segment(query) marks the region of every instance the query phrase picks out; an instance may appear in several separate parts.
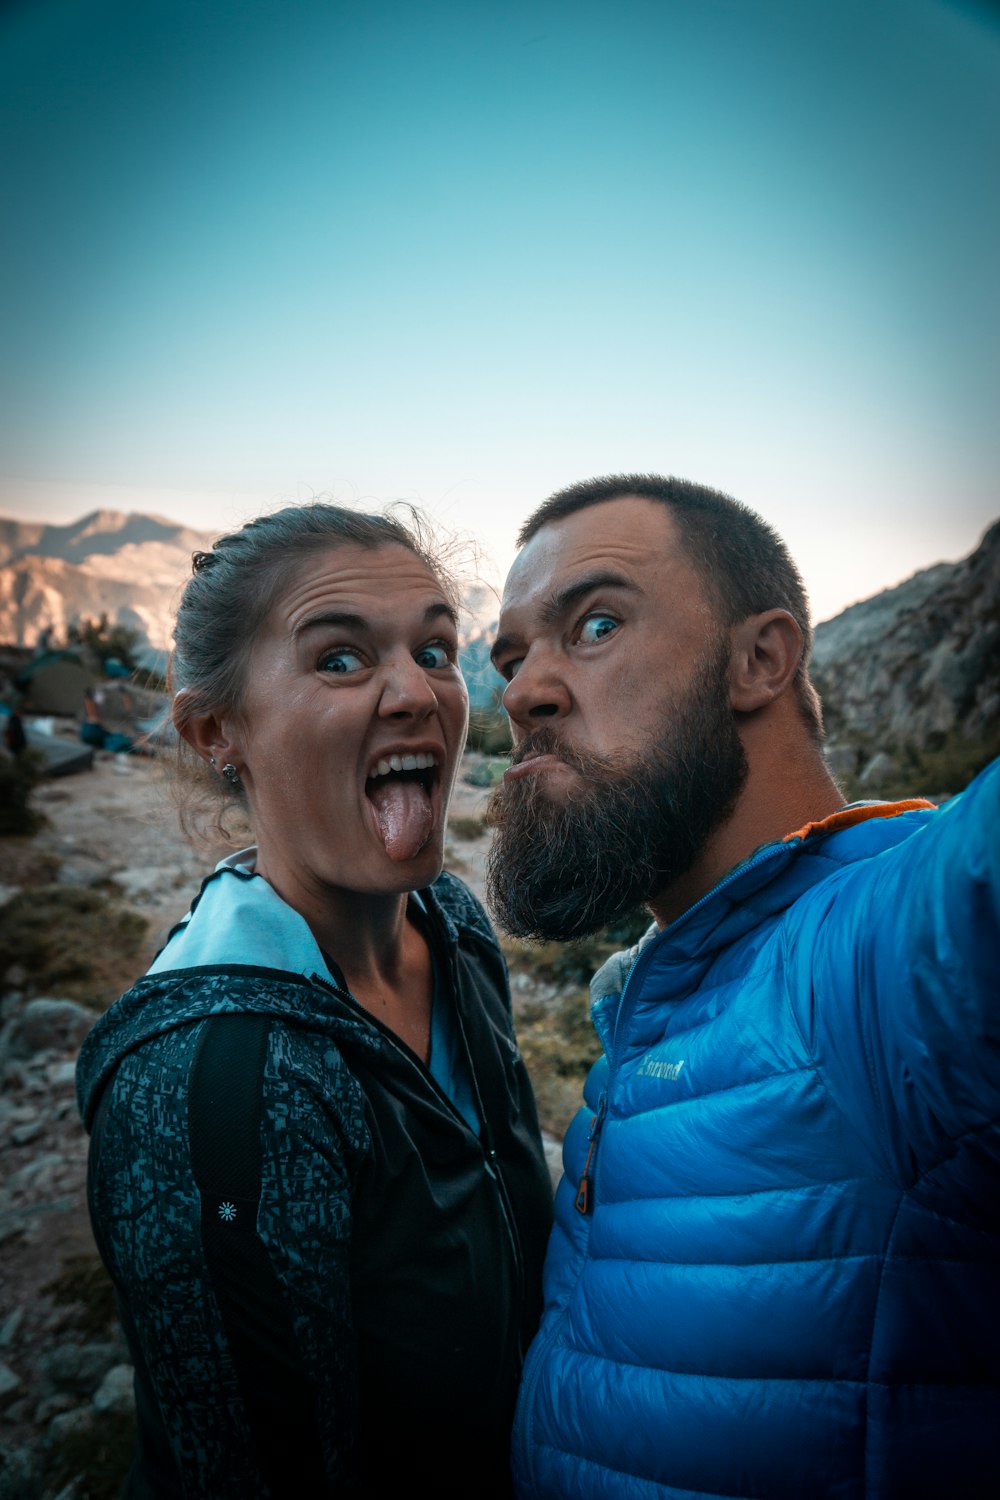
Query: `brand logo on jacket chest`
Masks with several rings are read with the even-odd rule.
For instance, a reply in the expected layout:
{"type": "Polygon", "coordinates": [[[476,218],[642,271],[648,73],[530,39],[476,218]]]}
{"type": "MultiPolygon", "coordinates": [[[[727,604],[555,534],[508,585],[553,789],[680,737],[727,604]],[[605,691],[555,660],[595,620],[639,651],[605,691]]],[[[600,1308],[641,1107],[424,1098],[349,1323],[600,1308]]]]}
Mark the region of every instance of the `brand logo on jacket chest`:
{"type": "Polygon", "coordinates": [[[672,1062],[665,1062],[657,1061],[648,1056],[646,1056],[637,1071],[638,1076],[645,1076],[674,1081],[678,1079],[685,1066],[685,1059],[672,1062]]]}

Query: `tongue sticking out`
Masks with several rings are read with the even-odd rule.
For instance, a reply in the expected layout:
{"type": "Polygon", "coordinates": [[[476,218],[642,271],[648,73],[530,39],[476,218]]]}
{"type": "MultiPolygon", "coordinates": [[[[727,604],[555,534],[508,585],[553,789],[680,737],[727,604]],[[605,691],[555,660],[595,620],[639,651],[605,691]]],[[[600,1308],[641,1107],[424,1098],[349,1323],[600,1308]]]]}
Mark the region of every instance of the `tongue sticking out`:
{"type": "Polygon", "coordinates": [[[372,803],[379,831],[389,857],[394,860],[406,860],[419,854],[429,838],[433,828],[433,812],[430,798],[422,785],[417,780],[403,780],[392,776],[379,778],[369,789],[369,798],[372,803]]]}

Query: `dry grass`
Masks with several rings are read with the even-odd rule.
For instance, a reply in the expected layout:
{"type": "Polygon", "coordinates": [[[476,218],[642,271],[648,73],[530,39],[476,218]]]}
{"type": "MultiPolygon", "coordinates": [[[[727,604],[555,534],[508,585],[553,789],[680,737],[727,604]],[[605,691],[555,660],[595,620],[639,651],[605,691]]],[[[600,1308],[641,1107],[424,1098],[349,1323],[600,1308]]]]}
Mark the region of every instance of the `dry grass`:
{"type": "Polygon", "coordinates": [[[64,1262],[56,1277],[41,1288],[42,1293],[50,1296],[55,1304],[72,1310],[67,1325],[91,1340],[103,1339],[117,1323],[117,1308],[114,1287],[99,1256],[82,1254],[72,1256],[64,1262]]]}
{"type": "Polygon", "coordinates": [[[512,975],[524,974],[549,991],[549,997],[522,1001],[516,1004],[515,1021],[519,1047],[531,1077],[543,1129],[560,1140],[580,1104],[584,1079],[601,1050],[589,1013],[589,979],[611,954],[633,945],[649,926],[649,916],[643,909],[586,938],[570,943],[542,943],[504,937],[501,944],[512,975]]]}
{"type": "Polygon", "coordinates": [[[519,1048],[531,1078],[542,1129],[560,1140],[581,1103],[583,1081],[601,1049],[589,1017],[589,999],[586,991],[577,990],[554,1001],[530,1001],[518,1006],[515,1019],[519,1048]]]}
{"type": "Polygon", "coordinates": [[[3,884],[25,888],[33,888],[54,883],[58,875],[61,861],[55,852],[41,848],[29,837],[0,837],[0,867],[3,871],[3,884]]]}
{"type": "Polygon", "coordinates": [[[448,831],[451,836],[463,840],[475,840],[485,833],[487,829],[486,819],[481,816],[455,816],[448,821],[448,831]]]}
{"type": "Polygon", "coordinates": [[[50,1458],[49,1493],[63,1492],[72,1482],[72,1500],[119,1500],[134,1450],[135,1440],[135,1418],[131,1412],[107,1411],[96,1415],[93,1425],[81,1431],[71,1431],[55,1444],[50,1458]]]}
{"type": "Polygon", "coordinates": [[[49,884],[18,892],[4,907],[0,946],[0,987],[18,988],[32,994],[75,999],[100,1011],[130,985],[140,968],[147,925],[145,919],[99,889],[49,884]]]}

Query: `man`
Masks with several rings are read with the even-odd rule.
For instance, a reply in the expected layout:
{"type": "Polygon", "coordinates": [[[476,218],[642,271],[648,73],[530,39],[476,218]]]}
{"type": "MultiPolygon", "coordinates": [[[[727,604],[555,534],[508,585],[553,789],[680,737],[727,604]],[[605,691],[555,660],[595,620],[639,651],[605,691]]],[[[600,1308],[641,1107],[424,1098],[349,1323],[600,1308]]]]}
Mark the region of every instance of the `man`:
{"type": "Polygon", "coordinates": [[[495,652],[514,735],[514,758],[493,806],[492,905],[510,931],[552,939],[582,936],[645,901],[656,923],[634,952],[610,960],[592,982],[593,1020],[604,1048],[567,1139],[546,1276],[546,1315],[527,1362],[513,1447],[521,1497],[781,1497],[996,1497],[1000,1492],[1000,1006],[997,1002],[1000,762],[940,811],[923,802],[846,806],[823,761],[820,708],[807,676],[810,633],[804,587],[782,543],[763,521],[728,497],[681,480],[616,475],[554,495],[529,519],[507,584],[495,652]]]}

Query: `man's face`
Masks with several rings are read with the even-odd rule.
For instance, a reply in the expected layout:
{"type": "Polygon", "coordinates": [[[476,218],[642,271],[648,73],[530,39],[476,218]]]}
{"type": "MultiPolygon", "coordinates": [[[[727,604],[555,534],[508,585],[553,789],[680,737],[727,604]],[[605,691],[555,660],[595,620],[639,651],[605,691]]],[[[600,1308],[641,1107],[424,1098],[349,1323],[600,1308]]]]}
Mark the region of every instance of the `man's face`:
{"type": "Polygon", "coordinates": [[[628,497],[596,505],[541,529],[519,554],[506,585],[494,658],[508,685],[504,698],[514,737],[513,764],[490,807],[496,831],[491,859],[489,897],[502,923],[516,933],[554,938],[580,937],[653,897],[692,866],[714,830],[731,812],[746,775],[746,761],[728,700],[729,643],[682,548],[671,512],[656,501],[628,497]]]}

